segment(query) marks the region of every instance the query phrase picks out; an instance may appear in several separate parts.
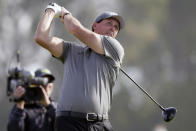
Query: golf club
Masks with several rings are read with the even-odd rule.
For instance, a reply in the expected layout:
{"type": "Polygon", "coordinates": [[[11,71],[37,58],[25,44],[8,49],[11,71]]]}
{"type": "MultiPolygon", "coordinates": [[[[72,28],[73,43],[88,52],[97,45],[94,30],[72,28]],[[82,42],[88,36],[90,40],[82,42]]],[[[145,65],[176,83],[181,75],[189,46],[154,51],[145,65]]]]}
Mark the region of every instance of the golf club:
{"type": "Polygon", "coordinates": [[[168,122],[172,120],[174,118],[177,111],[176,108],[172,107],[165,108],[154,99],[153,98],[150,94],[149,94],[139,85],[125,72],[122,68],[120,68],[121,72],[125,74],[137,87],[151,99],[162,111],[162,117],[164,120],[164,121],[168,122]]]}

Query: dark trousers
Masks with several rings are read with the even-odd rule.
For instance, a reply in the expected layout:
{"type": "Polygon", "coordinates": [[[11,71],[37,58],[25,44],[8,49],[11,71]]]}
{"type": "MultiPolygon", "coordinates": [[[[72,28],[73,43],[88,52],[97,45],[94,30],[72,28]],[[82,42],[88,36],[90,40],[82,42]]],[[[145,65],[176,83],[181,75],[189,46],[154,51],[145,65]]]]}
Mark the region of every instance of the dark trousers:
{"type": "Polygon", "coordinates": [[[55,129],[57,131],[113,131],[112,127],[109,121],[110,120],[106,120],[99,122],[90,122],[85,119],[81,118],[78,118],[66,116],[60,116],[56,118],[55,129]]]}

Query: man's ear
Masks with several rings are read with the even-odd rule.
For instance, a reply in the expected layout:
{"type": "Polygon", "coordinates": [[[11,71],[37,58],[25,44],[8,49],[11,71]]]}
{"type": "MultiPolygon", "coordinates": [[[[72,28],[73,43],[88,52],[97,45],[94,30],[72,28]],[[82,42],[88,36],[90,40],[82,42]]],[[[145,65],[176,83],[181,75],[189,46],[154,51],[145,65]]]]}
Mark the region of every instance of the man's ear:
{"type": "Polygon", "coordinates": [[[92,31],[94,32],[95,27],[96,29],[97,24],[95,21],[92,26],[92,31]]]}

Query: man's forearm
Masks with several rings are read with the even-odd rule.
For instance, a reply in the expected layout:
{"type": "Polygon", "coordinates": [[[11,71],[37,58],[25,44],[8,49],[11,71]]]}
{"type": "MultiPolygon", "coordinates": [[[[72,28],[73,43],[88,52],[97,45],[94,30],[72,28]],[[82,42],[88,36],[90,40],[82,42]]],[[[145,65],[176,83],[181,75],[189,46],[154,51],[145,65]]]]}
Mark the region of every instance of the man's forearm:
{"type": "Polygon", "coordinates": [[[81,41],[90,48],[94,51],[100,54],[104,54],[104,50],[103,49],[101,38],[99,34],[95,33],[88,29],[83,26],[77,19],[72,16],[73,15],[67,14],[69,15],[64,16],[64,25],[68,32],[72,34],[78,39],[81,41]]]}
{"type": "Polygon", "coordinates": [[[24,131],[25,125],[24,121],[25,117],[25,113],[24,110],[22,110],[18,108],[15,106],[12,108],[12,110],[10,114],[7,126],[7,130],[10,131],[24,131]]]}
{"type": "Polygon", "coordinates": [[[55,12],[51,9],[47,9],[38,26],[35,34],[35,41],[39,44],[45,47],[49,38],[49,36],[51,24],[55,15],[55,12]]]}
{"type": "Polygon", "coordinates": [[[70,14],[65,15],[63,16],[64,24],[64,25],[68,32],[74,35],[75,34],[80,30],[77,29],[82,28],[83,28],[83,27],[79,21],[74,17],[70,14]]]}

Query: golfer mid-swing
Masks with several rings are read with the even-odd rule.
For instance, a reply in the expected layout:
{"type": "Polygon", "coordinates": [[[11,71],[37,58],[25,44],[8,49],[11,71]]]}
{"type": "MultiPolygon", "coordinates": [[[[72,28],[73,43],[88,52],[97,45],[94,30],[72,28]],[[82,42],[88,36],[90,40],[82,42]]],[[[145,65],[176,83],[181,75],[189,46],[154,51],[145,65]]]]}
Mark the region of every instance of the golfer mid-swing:
{"type": "Polygon", "coordinates": [[[57,131],[111,131],[113,130],[108,118],[108,113],[110,109],[112,98],[112,90],[118,75],[120,66],[124,55],[124,50],[120,43],[115,38],[124,25],[124,22],[121,16],[114,12],[105,12],[99,15],[95,20],[92,26],[92,30],[85,28],[69,11],[55,3],[50,3],[47,7],[42,18],[41,19],[35,34],[35,41],[40,45],[50,51],[52,55],[60,60],[64,63],[64,75],[61,92],[58,103],[56,115],[56,127],[57,131]],[[84,44],[85,46],[64,40],[60,38],[49,35],[52,22],[54,18],[60,18],[64,25],[65,29],[84,44]]]}

